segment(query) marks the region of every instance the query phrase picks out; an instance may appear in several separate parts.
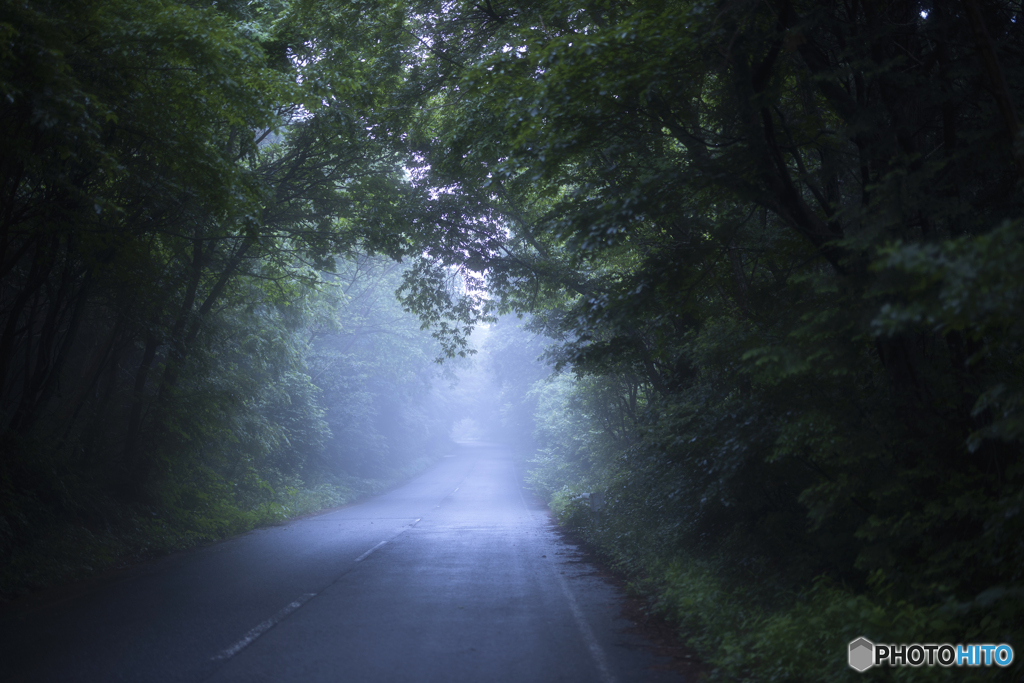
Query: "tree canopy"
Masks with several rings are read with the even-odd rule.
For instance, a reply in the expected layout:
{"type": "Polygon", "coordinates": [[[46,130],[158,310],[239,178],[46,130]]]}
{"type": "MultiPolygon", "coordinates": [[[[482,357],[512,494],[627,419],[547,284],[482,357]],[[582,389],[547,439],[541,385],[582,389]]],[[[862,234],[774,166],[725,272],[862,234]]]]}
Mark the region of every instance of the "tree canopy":
{"type": "MultiPolygon", "coordinates": [[[[888,642],[1016,642],[1024,632],[1022,291],[1024,140],[1016,108],[1024,92],[1020,3],[729,1],[545,2],[388,0],[196,3],[35,1],[0,5],[0,189],[0,412],[2,435],[0,550],[13,554],[43,510],[87,515],[101,506],[63,494],[62,473],[125,504],[196,510],[202,497],[241,511],[283,504],[277,492],[340,476],[379,477],[403,453],[443,441],[451,420],[431,397],[434,359],[472,356],[472,329],[497,321],[483,353],[501,385],[502,415],[520,444],[535,446],[533,480],[562,514],[643,584],[719,671],[736,678],[810,680],[848,675],[839,653],[857,635],[888,642]],[[554,380],[517,368],[540,351],[529,333],[543,334],[554,380]],[[578,493],[600,490],[609,504],[599,525],[583,514],[578,493]]],[[[942,677],[940,670],[906,670],[895,676],[942,677]]]]}
{"type": "Polygon", "coordinates": [[[1021,96],[1019,6],[1007,3],[661,3],[455,3],[413,5],[410,93],[424,99],[407,126],[412,153],[422,156],[429,182],[464,201],[461,230],[475,241],[456,245],[447,257],[487,276],[487,287],[501,310],[532,314],[532,325],[556,340],[548,356],[576,379],[540,388],[538,481],[571,515],[573,493],[605,489],[610,511],[591,537],[628,567],[660,583],[666,603],[724,667],[753,678],[839,675],[824,662],[814,675],[774,655],[803,626],[799,648],[833,652],[864,632],[884,642],[899,640],[903,622],[917,624],[914,638],[943,642],[965,631],[1008,642],[1020,631],[1021,523],[1019,271],[1022,142],[1014,104],[1021,96]],[[736,605],[709,597],[724,589],[743,592],[764,610],[737,635],[736,605]],[[824,633],[807,621],[815,611],[828,615],[824,633]]]}

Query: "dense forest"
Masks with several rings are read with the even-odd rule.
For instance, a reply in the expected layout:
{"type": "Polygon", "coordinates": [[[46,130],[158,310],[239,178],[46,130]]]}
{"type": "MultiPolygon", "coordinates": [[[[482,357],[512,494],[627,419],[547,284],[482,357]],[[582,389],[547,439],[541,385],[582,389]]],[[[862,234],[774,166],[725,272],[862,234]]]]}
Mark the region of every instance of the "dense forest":
{"type": "MultiPolygon", "coordinates": [[[[336,503],[413,471],[440,451],[469,406],[442,391],[469,357],[490,375],[501,435],[531,453],[533,485],[652,600],[722,680],[817,680],[859,676],[845,665],[845,645],[860,635],[882,643],[1021,643],[1024,636],[1024,194],[1024,136],[1016,106],[1024,101],[1024,7],[1012,1],[689,1],[242,0],[208,3],[161,0],[3,1],[0,9],[0,370],[0,557],[9,583],[88,557],[156,553],[336,503]],[[595,519],[581,493],[602,492],[606,506],[595,519]]],[[[991,677],[992,669],[904,668],[872,671],[885,680],[991,677]]]]}

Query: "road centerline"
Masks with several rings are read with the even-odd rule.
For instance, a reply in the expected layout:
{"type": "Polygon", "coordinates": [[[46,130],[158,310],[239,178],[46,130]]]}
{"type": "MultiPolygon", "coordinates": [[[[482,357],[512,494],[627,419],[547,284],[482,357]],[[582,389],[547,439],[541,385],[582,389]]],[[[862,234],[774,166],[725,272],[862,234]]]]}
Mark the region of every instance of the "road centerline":
{"type": "Polygon", "coordinates": [[[246,647],[278,623],[311,599],[316,596],[316,593],[305,593],[298,599],[289,604],[272,617],[262,622],[245,634],[241,639],[212,658],[213,661],[226,661],[246,647]]]}
{"type": "MultiPolygon", "coordinates": [[[[211,661],[227,661],[253,642],[311,599],[318,593],[305,593],[298,599],[290,603],[272,617],[262,622],[245,634],[240,640],[213,657],[211,661]]],[[[416,518],[413,522],[391,537],[380,542],[355,559],[352,563],[358,563],[362,561],[375,551],[396,538],[419,522],[421,518],[416,518]]],[[[332,584],[345,575],[349,571],[344,571],[332,584]]]]}
{"type": "Polygon", "coordinates": [[[387,543],[389,539],[380,542],[376,545],[371,548],[355,559],[354,562],[360,562],[366,558],[375,551],[387,543]]]}

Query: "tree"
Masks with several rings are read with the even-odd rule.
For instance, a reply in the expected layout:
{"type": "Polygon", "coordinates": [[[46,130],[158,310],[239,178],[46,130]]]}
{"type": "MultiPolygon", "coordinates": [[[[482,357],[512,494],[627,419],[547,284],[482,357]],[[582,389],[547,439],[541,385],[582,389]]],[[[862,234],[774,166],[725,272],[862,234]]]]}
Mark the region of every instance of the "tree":
{"type": "Polygon", "coordinates": [[[366,84],[396,77],[379,62],[365,65],[358,52],[365,35],[318,38],[312,31],[330,20],[305,16],[301,3],[222,3],[207,8],[166,0],[138,3],[54,3],[44,1],[0,6],[3,60],[0,70],[0,117],[10,133],[0,144],[0,349],[1,487],[0,552],[28,544],[41,520],[106,514],[102,509],[161,509],[202,535],[204,513],[221,532],[254,523],[249,505],[267,502],[265,486],[305,472],[315,479],[328,435],[320,392],[305,371],[307,317],[291,304],[315,296],[356,248],[399,256],[410,247],[402,235],[403,201],[413,193],[399,151],[368,129],[366,84]]]}
{"type": "MultiPolygon", "coordinates": [[[[410,3],[406,21],[418,44],[403,49],[411,77],[404,96],[421,105],[403,120],[426,179],[452,207],[442,236],[425,235],[444,263],[486,274],[488,291],[502,309],[528,311],[561,344],[552,357],[579,376],[579,394],[611,407],[630,393],[601,398],[598,381],[635,378],[652,399],[632,423],[637,441],[621,448],[619,466],[603,478],[614,494],[606,543],[622,561],[651,564],[682,556],[703,558],[740,586],[755,581],[793,592],[809,591],[815,576],[843,583],[856,595],[884,602],[900,595],[922,610],[1016,588],[1024,547],[1019,544],[1019,368],[1015,271],[1003,257],[1018,252],[1021,195],[1014,107],[1023,86],[1017,9],[999,3],[818,4],[783,1],[761,4],[676,2],[563,4],[410,3]]],[[[606,419],[597,410],[586,418],[591,432],[606,419]]],[[[1020,629],[1020,612],[1008,607],[1006,622],[1020,629]]]]}

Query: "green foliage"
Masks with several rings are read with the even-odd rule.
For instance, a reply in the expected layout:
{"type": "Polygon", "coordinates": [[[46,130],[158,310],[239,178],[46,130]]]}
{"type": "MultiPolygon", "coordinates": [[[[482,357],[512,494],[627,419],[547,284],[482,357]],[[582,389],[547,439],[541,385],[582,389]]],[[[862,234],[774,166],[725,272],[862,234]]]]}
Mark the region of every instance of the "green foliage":
{"type": "Polygon", "coordinates": [[[300,2],[221,3],[205,7],[171,0],[66,3],[0,2],[0,117],[9,133],[0,144],[0,350],[0,553],[6,594],[24,578],[37,584],[90,567],[195,545],[366,495],[417,470],[446,444],[450,418],[434,387],[434,359],[443,354],[394,298],[406,269],[371,255],[382,252],[396,258],[418,251],[411,241],[423,196],[408,180],[407,160],[384,135],[369,133],[371,115],[402,70],[370,55],[376,39],[346,22],[356,16],[343,7],[324,17],[300,2]],[[105,557],[74,563],[72,551],[46,579],[30,578],[26,566],[62,555],[48,539],[77,538],[78,529],[103,530],[80,554],[105,557]]]}
{"type": "MultiPolygon", "coordinates": [[[[1013,642],[1020,633],[1008,629],[992,611],[964,618],[964,610],[952,605],[923,607],[884,593],[870,598],[820,578],[803,593],[765,601],[770,592],[752,585],[739,588],[720,579],[715,567],[696,561],[677,560],[673,564],[652,566],[647,590],[657,590],[659,597],[654,607],[679,622],[690,643],[718,668],[715,677],[737,680],[789,680],[793,681],[858,680],[859,674],[848,667],[844,655],[848,643],[862,636],[879,643],[924,643],[1013,642]]],[[[873,669],[871,675],[894,681],[963,680],[991,680],[992,670],[935,667],[873,669]]]]}
{"type": "Polygon", "coordinates": [[[986,417],[968,437],[968,448],[973,454],[988,439],[1016,443],[1024,433],[1024,389],[1021,385],[1021,340],[1024,336],[1021,325],[1024,290],[1024,282],[1016,265],[1024,255],[1021,225],[1019,221],[1006,221],[989,233],[946,240],[937,244],[894,244],[881,249],[875,267],[882,279],[881,292],[895,299],[882,305],[872,324],[878,334],[889,336],[924,329],[947,338],[955,335],[975,351],[963,359],[964,369],[976,376],[964,390],[977,397],[970,413],[972,418],[986,417]]]}
{"type": "MultiPolygon", "coordinates": [[[[1024,483],[1021,345],[1022,175],[1013,108],[1024,86],[1019,7],[982,4],[986,31],[974,31],[960,5],[690,2],[504,4],[471,2],[186,4],[154,0],[141,3],[4,3],[0,12],[0,117],[9,133],[1,144],[0,415],[6,456],[0,463],[0,551],[18,557],[39,520],[100,516],[108,500],[162,549],[200,542],[369,491],[444,444],[457,402],[439,397],[432,360],[473,356],[472,328],[505,316],[485,338],[483,358],[497,378],[506,430],[535,452],[531,478],[567,523],[576,525],[659,600],[724,678],[792,680],[851,677],[836,654],[851,634],[891,640],[1018,638],[1024,628],[1024,483]],[[607,507],[595,518],[579,496],[603,492],[607,507]],[[542,354],[559,374],[516,368],[542,354]],[[530,316],[522,329],[506,326],[511,313],[530,316]]],[[[949,676],[939,668],[880,671],[891,678],[949,676]]]]}
{"type": "MultiPolygon", "coordinates": [[[[799,2],[747,5],[681,2],[575,6],[549,2],[530,8],[495,6],[493,15],[456,3],[410,20],[413,30],[446,48],[424,58],[445,77],[432,82],[430,121],[414,120],[431,179],[463,198],[477,220],[502,226],[462,249],[484,254],[490,290],[504,310],[532,313],[532,325],[554,341],[546,356],[565,374],[538,389],[533,481],[568,523],[577,524],[620,565],[664,594],[693,639],[730,675],[754,680],[841,677],[829,655],[854,630],[913,641],[979,629],[983,615],[953,610],[995,590],[1014,596],[1022,577],[1021,490],[1020,244],[1022,199],[1014,129],[988,90],[998,79],[977,58],[979,39],[959,7],[896,2],[883,12],[799,2]],[[576,495],[603,491],[608,508],[595,524],[576,495]],[[778,644],[804,630],[796,651],[812,654],[804,674],[778,644]]],[[[1017,15],[991,7],[984,16],[1011,100],[1024,88],[1017,15]]],[[[1011,642],[1024,624],[1020,602],[1008,599],[993,638],[1011,642]]],[[[948,675],[899,669],[893,676],[948,675]]]]}

